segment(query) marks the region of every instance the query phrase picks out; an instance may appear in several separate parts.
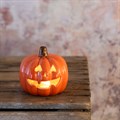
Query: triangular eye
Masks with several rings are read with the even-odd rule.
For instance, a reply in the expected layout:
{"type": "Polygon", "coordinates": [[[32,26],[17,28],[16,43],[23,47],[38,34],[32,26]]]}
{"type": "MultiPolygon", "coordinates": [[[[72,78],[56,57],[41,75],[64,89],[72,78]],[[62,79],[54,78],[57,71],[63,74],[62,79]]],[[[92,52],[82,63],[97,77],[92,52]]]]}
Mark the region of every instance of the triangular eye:
{"type": "Polygon", "coordinates": [[[53,64],[50,70],[52,72],[56,72],[56,69],[54,65],[53,64]]]}
{"type": "Polygon", "coordinates": [[[42,70],[42,69],[41,65],[39,65],[35,68],[35,72],[41,72],[42,70]]]}

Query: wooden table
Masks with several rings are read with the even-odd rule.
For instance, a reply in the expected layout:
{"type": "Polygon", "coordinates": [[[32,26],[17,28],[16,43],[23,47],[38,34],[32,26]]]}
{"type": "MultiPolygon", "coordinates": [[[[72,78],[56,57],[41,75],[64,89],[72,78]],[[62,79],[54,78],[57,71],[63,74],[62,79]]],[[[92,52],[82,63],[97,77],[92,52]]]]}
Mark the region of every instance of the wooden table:
{"type": "Polygon", "coordinates": [[[50,97],[46,97],[34,96],[28,94],[24,92],[23,91],[20,86],[18,73],[20,63],[23,58],[24,57],[8,57],[4,58],[0,58],[0,111],[0,120],[90,120],[90,109],[91,111],[90,102],[90,96],[89,81],[88,70],[87,59],[84,57],[64,57],[66,60],[68,65],[69,71],[69,81],[66,90],[62,93],[58,95],[50,97]]]}

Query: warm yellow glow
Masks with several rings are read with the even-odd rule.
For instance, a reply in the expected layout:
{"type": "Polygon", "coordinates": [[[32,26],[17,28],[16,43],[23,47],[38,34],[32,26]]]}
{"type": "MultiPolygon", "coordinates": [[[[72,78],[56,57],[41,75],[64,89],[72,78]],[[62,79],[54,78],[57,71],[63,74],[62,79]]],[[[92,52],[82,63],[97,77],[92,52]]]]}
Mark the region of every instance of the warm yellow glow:
{"type": "Polygon", "coordinates": [[[41,65],[39,65],[35,68],[35,72],[41,72],[42,70],[42,69],[41,65]]]}
{"type": "Polygon", "coordinates": [[[54,65],[53,64],[50,70],[52,72],[56,72],[56,69],[54,65]]]}
{"type": "Polygon", "coordinates": [[[27,78],[27,82],[30,84],[28,85],[34,86],[39,89],[43,89],[48,88],[52,85],[56,86],[59,82],[60,80],[60,76],[59,78],[51,80],[45,81],[41,81],[43,82],[37,83],[39,82],[34,80],[28,79],[27,78]]]}
{"type": "Polygon", "coordinates": [[[44,77],[47,77],[46,73],[44,73],[44,77]]]}
{"type": "Polygon", "coordinates": [[[36,88],[38,85],[38,81],[33,80],[29,79],[27,79],[27,82],[30,83],[28,84],[32,86],[33,84],[36,88]]]}
{"type": "Polygon", "coordinates": [[[50,86],[50,81],[44,81],[46,82],[41,82],[40,85],[39,83],[37,88],[41,89],[42,87],[42,89],[45,88],[49,88],[50,86]]]}
{"type": "Polygon", "coordinates": [[[51,85],[54,85],[55,86],[59,83],[60,77],[56,79],[54,79],[50,81],[51,85]]]}

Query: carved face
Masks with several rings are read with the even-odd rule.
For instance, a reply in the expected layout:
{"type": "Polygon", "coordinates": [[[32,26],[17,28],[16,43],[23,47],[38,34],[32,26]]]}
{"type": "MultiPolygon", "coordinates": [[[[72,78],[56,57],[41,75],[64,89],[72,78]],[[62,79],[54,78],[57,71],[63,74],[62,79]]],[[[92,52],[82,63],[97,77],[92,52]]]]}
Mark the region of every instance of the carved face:
{"type": "Polygon", "coordinates": [[[25,58],[22,62],[20,68],[20,81],[21,85],[24,90],[25,91],[33,95],[40,95],[42,96],[55,95],[62,92],[66,87],[68,80],[68,71],[66,63],[62,57],[56,55],[50,54],[46,57],[42,57],[40,58],[39,56],[35,55],[30,56],[25,58]]]}
{"type": "Polygon", "coordinates": [[[52,65],[49,72],[47,73],[42,71],[44,70],[42,69],[41,65],[38,65],[35,69],[36,74],[40,75],[41,77],[40,76],[41,80],[40,78],[37,82],[37,80],[27,79],[28,84],[32,86],[34,86],[39,89],[47,89],[51,87],[52,85],[56,87],[58,84],[60,80],[60,76],[57,75],[59,77],[55,78],[54,76],[57,76],[55,74],[58,74],[56,73],[57,71],[57,70],[54,65],[52,65]],[[50,78],[48,79],[45,80],[45,78],[49,76],[47,76],[48,74],[52,77],[48,77],[50,78]]]}

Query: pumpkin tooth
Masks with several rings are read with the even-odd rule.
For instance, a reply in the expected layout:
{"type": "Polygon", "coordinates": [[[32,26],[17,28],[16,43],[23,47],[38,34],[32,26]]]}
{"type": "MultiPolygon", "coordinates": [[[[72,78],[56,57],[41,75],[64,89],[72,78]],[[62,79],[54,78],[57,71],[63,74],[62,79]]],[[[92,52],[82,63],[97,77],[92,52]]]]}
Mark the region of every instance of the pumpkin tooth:
{"type": "Polygon", "coordinates": [[[60,77],[53,80],[50,81],[51,85],[52,85],[56,86],[59,82],[60,78],[60,77]]]}
{"type": "Polygon", "coordinates": [[[50,81],[47,81],[43,82],[43,81],[39,84],[38,84],[37,88],[41,89],[42,88],[49,88],[50,86],[50,81]]]}
{"type": "Polygon", "coordinates": [[[38,81],[30,80],[32,79],[27,79],[27,82],[32,86],[33,84],[36,88],[38,85],[38,81]]]}

